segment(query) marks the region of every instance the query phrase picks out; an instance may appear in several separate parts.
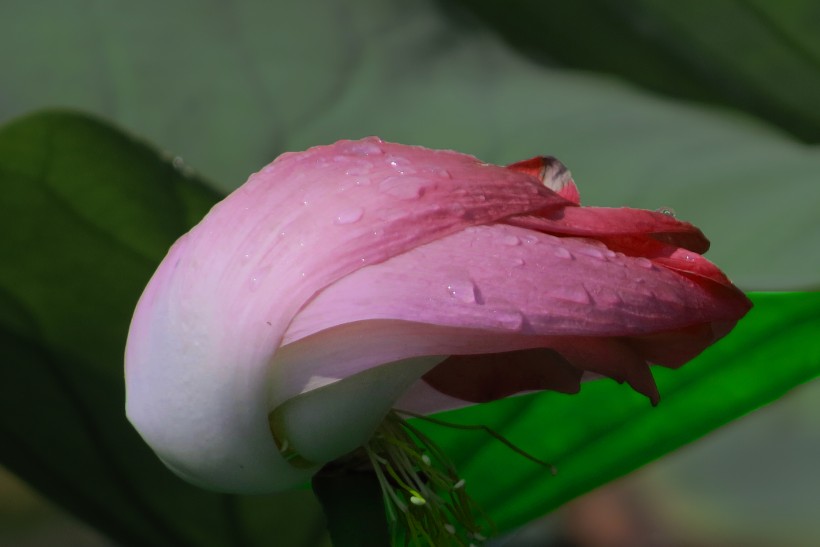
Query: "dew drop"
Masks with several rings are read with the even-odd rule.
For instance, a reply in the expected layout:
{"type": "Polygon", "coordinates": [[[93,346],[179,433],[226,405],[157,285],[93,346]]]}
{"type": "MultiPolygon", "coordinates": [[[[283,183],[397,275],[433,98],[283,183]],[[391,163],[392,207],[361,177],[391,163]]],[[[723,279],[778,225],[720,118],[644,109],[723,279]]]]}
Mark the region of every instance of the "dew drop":
{"type": "Polygon", "coordinates": [[[685,300],[678,292],[669,288],[665,288],[660,290],[654,294],[655,297],[665,302],[673,304],[678,305],[684,304],[685,300]]]}
{"type": "Polygon", "coordinates": [[[362,217],[365,211],[360,207],[348,209],[342,211],[338,213],[334,219],[334,224],[341,225],[351,224],[358,222],[362,217]]]}
{"type": "Polygon", "coordinates": [[[576,253],[598,259],[604,259],[604,252],[600,249],[591,246],[585,245],[586,246],[581,246],[576,249],[576,253]]]}
{"type": "Polygon", "coordinates": [[[539,243],[539,239],[535,236],[531,235],[525,235],[523,239],[526,244],[531,244],[529,245],[537,244],[539,243]]]}
{"type": "Polygon", "coordinates": [[[514,267],[523,267],[525,264],[525,262],[522,258],[516,257],[511,260],[511,265],[514,267]]]}
{"type": "Polygon", "coordinates": [[[590,302],[590,296],[587,290],[583,286],[575,285],[566,287],[560,294],[566,300],[582,304],[586,304],[590,302]]]}
{"type": "Polygon", "coordinates": [[[347,153],[358,156],[363,156],[380,155],[384,153],[383,149],[378,145],[376,140],[365,139],[361,141],[351,143],[347,148],[347,153]]]}
{"type": "Polygon", "coordinates": [[[401,208],[392,208],[388,209],[383,209],[379,210],[378,214],[378,218],[382,220],[390,222],[405,218],[409,216],[411,212],[405,209],[401,208]]]}
{"type": "Polygon", "coordinates": [[[509,311],[500,311],[495,313],[494,317],[503,328],[514,331],[520,330],[524,322],[524,317],[518,310],[511,310],[509,311]]]}
{"type": "Polygon", "coordinates": [[[392,167],[396,169],[409,166],[411,163],[407,158],[400,156],[395,156],[391,155],[386,158],[387,163],[392,167]]]}
{"type": "Polygon", "coordinates": [[[636,260],[636,264],[640,267],[646,269],[653,269],[653,265],[652,261],[647,258],[643,257],[638,257],[636,260]]]}
{"type": "Polygon", "coordinates": [[[465,207],[459,203],[453,203],[448,207],[448,211],[450,214],[462,217],[466,216],[467,212],[465,207]]]}
{"type": "Polygon", "coordinates": [[[370,172],[373,166],[371,163],[363,161],[358,161],[353,165],[349,167],[345,170],[345,175],[356,177],[366,175],[370,172]]]}
{"type": "Polygon", "coordinates": [[[423,196],[425,192],[430,186],[430,181],[423,178],[408,176],[394,176],[384,179],[379,185],[380,191],[397,198],[406,200],[417,199],[423,196]]]}
{"type": "Polygon", "coordinates": [[[507,235],[502,238],[503,245],[504,244],[508,246],[516,246],[521,244],[521,241],[517,236],[513,235],[507,235]]]}
{"type": "Polygon", "coordinates": [[[472,281],[466,280],[459,281],[455,281],[448,284],[447,289],[450,295],[454,298],[464,303],[470,304],[476,302],[476,288],[472,281]]]}
{"type": "Polygon", "coordinates": [[[656,209],[657,210],[655,211],[664,215],[669,216],[673,218],[676,218],[676,213],[673,208],[667,207],[663,207],[656,209]]]}
{"type": "Polygon", "coordinates": [[[560,246],[555,248],[553,252],[556,257],[563,259],[571,259],[573,255],[564,247],[560,246]]]}
{"type": "Polygon", "coordinates": [[[255,291],[258,288],[260,280],[258,276],[255,275],[249,278],[249,287],[251,291],[255,291]]]}
{"type": "Polygon", "coordinates": [[[401,175],[406,175],[413,174],[417,172],[411,165],[410,161],[403,157],[395,156],[390,156],[386,159],[388,160],[388,165],[401,175]]]}
{"type": "Polygon", "coordinates": [[[621,298],[616,291],[607,287],[603,287],[596,292],[595,297],[596,302],[607,305],[614,305],[618,304],[622,302],[621,298]]]}

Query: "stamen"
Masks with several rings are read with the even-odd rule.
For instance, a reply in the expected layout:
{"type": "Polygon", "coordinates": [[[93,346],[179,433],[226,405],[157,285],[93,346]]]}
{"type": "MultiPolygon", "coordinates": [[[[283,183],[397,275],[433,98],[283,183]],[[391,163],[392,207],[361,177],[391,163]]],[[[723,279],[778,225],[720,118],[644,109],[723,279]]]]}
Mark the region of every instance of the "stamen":
{"type": "Polygon", "coordinates": [[[426,436],[404,420],[396,412],[391,411],[367,444],[363,447],[368,456],[382,490],[394,545],[411,545],[462,546],[474,541],[484,541],[481,532],[489,525],[489,520],[464,491],[465,480],[458,477],[454,466],[439,448],[426,436]]]}
{"type": "MultiPolygon", "coordinates": [[[[457,429],[470,430],[480,430],[485,432],[515,452],[527,459],[550,470],[552,475],[557,475],[557,470],[556,466],[535,457],[514,444],[494,430],[484,425],[469,425],[457,424],[440,420],[424,415],[405,410],[395,409],[395,412],[416,418],[438,425],[457,429]]],[[[414,434],[419,434],[418,429],[412,428],[414,434]]]]}

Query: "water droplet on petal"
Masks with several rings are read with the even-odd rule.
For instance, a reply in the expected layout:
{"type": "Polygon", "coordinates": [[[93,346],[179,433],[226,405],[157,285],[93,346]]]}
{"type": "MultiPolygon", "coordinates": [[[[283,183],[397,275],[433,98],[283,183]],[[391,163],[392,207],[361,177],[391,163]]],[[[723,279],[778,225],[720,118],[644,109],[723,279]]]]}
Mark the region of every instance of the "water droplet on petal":
{"type": "Polygon", "coordinates": [[[418,177],[406,176],[394,176],[384,179],[379,185],[379,189],[383,192],[394,197],[401,199],[417,199],[423,196],[425,192],[433,184],[427,179],[418,177]]]}
{"type": "Polygon", "coordinates": [[[577,285],[573,285],[565,288],[560,293],[563,299],[582,304],[586,304],[590,302],[590,296],[587,290],[583,286],[577,285]]]}
{"type": "Polygon", "coordinates": [[[585,246],[580,246],[576,249],[576,253],[598,259],[604,259],[604,252],[600,249],[592,246],[584,245],[585,246]]]}
{"type": "Polygon", "coordinates": [[[462,217],[466,216],[467,212],[465,207],[459,203],[454,203],[448,206],[448,211],[450,214],[462,217]]]}
{"type": "Polygon", "coordinates": [[[360,207],[344,210],[338,213],[334,219],[334,224],[340,225],[351,224],[356,222],[360,220],[364,213],[364,209],[360,207]]]}
{"type": "Polygon", "coordinates": [[[400,174],[405,175],[412,174],[418,172],[411,166],[411,162],[407,159],[403,157],[399,156],[389,156],[386,158],[389,166],[391,167],[400,174]]]}
{"type": "Polygon", "coordinates": [[[511,310],[509,311],[501,311],[494,313],[494,317],[503,328],[515,331],[520,330],[524,323],[524,317],[518,310],[511,310]]]}
{"type": "Polygon", "coordinates": [[[677,291],[672,288],[663,288],[654,293],[655,298],[657,298],[665,302],[673,304],[678,305],[684,304],[685,300],[677,291]]]}
{"type": "Polygon", "coordinates": [[[385,221],[394,221],[408,217],[412,213],[406,209],[400,208],[389,208],[387,209],[380,209],[378,212],[378,218],[385,221]]]}
{"type": "Polygon", "coordinates": [[[351,143],[347,148],[347,152],[352,155],[363,156],[380,155],[384,153],[383,149],[377,144],[375,140],[366,139],[361,141],[351,143]]]}
{"type": "Polygon", "coordinates": [[[556,257],[563,259],[571,259],[573,255],[570,251],[564,247],[560,246],[555,248],[553,252],[556,257]]]}
{"type": "Polygon", "coordinates": [[[675,218],[676,217],[676,213],[673,208],[667,207],[663,207],[656,209],[656,212],[675,218]]]}
{"type": "Polygon", "coordinates": [[[476,288],[472,281],[467,280],[453,281],[447,286],[447,290],[452,297],[464,303],[470,304],[476,302],[476,288]]]}
{"type": "Polygon", "coordinates": [[[520,245],[521,241],[517,236],[513,235],[507,235],[502,238],[503,245],[504,244],[508,246],[515,246],[520,245]]]}
{"type": "Polygon", "coordinates": [[[514,267],[521,267],[525,265],[525,261],[522,258],[516,257],[511,260],[511,265],[514,267]]]}
{"type": "Polygon", "coordinates": [[[608,305],[614,305],[618,304],[622,302],[620,295],[614,290],[610,288],[606,287],[602,287],[594,294],[595,301],[601,304],[608,305]]]}
{"type": "Polygon", "coordinates": [[[647,269],[653,269],[653,265],[652,261],[647,258],[643,257],[638,257],[635,262],[639,267],[647,269]]]}
{"type": "Polygon", "coordinates": [[[351,176],[360,176],[367,175],[371,170],[373,166],[370,162],[362,161],[357,161],[356,163],[349,167],[345,170],[345,174],[351,176]]]}

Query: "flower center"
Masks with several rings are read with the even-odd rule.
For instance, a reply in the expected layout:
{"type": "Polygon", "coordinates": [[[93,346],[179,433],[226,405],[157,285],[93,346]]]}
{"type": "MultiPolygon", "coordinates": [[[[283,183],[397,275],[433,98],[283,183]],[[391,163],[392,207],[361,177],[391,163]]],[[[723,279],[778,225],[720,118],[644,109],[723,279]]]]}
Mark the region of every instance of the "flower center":
{"type": "Polygon", "coordinates": [[[394,545],[468,545],[485,540],[484,534],[491,525],[486,516],[466,493],[465,480],[459,477],[452,463],[433,441],[406,421],[395,411],[391,410],[368,442],[363,447],[381,486],[388,520],[390,524],[394,545]]]}

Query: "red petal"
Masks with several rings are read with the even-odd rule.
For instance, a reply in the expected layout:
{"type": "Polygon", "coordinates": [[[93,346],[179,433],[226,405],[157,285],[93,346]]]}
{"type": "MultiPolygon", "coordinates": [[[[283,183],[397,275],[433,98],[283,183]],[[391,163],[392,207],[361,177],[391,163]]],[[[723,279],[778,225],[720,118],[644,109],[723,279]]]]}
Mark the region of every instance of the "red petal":
{"type": "Polygon", "coordinates": [[[580,389],[581,371],[575,368],[555,350],[538,348],[533,349],[491,354],[467,355],[455,355],[450,357],[423,376],[424,380],[433,387],[441,392],[459,399],[476,403],[492,401],[522,392],[548,389],[565,393],[576,393],[580,389]]]}
{"type": "MultiPolygon", "coordinates": [[[[607,240],[615,242],[622,239],[638,246],[644,241],[660,241],[678,247],[682,247],[698,253],[705,253],[709,247],[709,242],[699,229],[691,224],[680,221],[669,215],[647,210],[624,208],[581,207],[567,207],[556,210],[545,211],[538,215],[525,215],[508,218],[506,223],[547,233],[607,240]]],[[[639,252],[631,253],[626,254],[639,255],[639,252]]]]}

